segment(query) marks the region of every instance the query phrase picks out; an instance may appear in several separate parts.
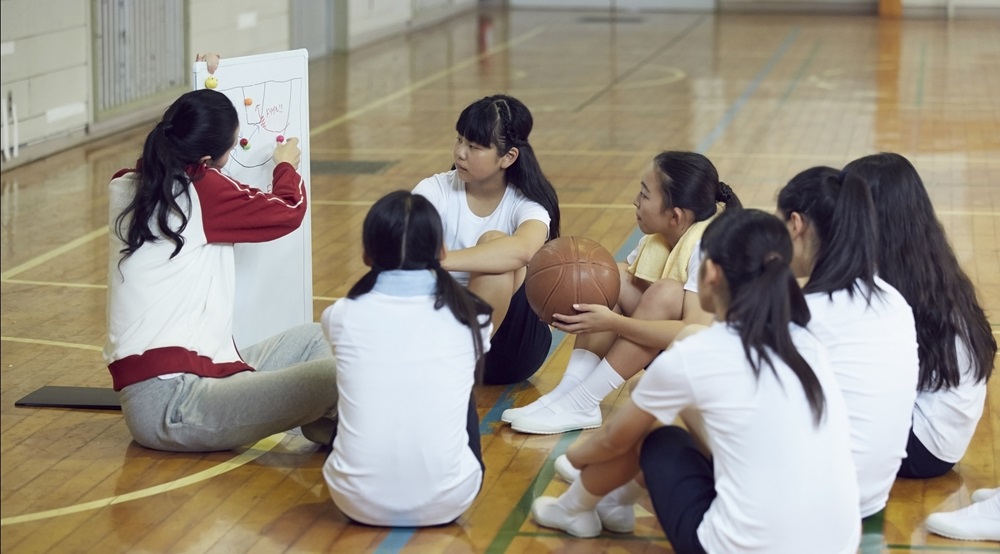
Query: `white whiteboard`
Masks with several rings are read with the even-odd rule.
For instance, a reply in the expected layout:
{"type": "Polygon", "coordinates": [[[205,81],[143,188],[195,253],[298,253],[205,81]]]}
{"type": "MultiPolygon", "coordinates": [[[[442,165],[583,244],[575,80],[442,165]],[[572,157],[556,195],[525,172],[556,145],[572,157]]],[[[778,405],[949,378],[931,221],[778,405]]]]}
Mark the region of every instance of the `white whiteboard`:
{"type": "MultiPolygon", "coordinates": [[[[215,89],[230,98],[240,117],[240,138],[250,141],[246,150],[237,143],[223,172],[241,182],[270,192],[274,162],[272,158],[278,136],[300,139],[301,159],[298,170],[304,179],[309,197],[310,167],[308,80],[308,54],[305,48],[291,51],[222,59],[214,75],[217,83],[215,89]]],[[[245,348],[292,327],[313,321],[311,239],[311,206],[300,228],[285,237],[266,243],[236,245],[236,297],[234,319],[234,337],[238,347],[245,348]]],[[[194,69],[194,89],[208,88],[205,81],[209,77],[206,62],[195,62],[194,69]]]]}

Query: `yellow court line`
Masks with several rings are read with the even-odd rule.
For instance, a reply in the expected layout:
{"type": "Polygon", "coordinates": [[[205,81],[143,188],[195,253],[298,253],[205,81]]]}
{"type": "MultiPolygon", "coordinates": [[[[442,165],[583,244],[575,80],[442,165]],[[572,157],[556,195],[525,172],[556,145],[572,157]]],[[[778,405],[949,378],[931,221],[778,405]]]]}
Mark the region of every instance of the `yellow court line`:
{"type": "Polygon", "coordinates": [[[540,34],[545,30],[544,26],[534,29],[511,40],[504,44],[491,48],[479,55],[458,63],[445,70],[439,72],[418,81],[389,95],[370,103],[359,109],[350,111],[345,114],[311,130],[310,135],[312,137],[327,131],[345,122],[409,94],[457,71],[475,64],[493,55],[508,49],[513,46],[524,42],[540,34]]]}
{"type": "Polygon", "coordinates": [[[350,206],[359,206],[364,207],[372,205],[375,201],[373,200],[315,200],[311,203],[314,205],[350,206]]]}
{"type": "Polygon", "coordinates": [[[104,284],[70,283],[64,282],[35,281],[33,280],[7,279],[3,282],[11,284],[35,285],[40,286],[56,286],[74,288],[83,288],[106,289],[108,285],[104,284]]]}
{"type": "Polygon", "coordinates": [[[44,263],[90,241],[108,234],[108,226],[91,232],[61,246],[0,274],[0,280],[6,280],[14,275],[21,273],[44,263]]]}
{"type": "MultiPolygon", "coordinates": [[[[581,209],[635,209],[634,205],[630,204],[597,204],[575,203],[559,203],[560,208],[581,209]]],[[[350,200],[346,201],[330,200],[317,200],[312,203],[316,205],[343,206],[358,206],[363,207],[372,205],[375,200],[350,200]]]]}
{"type": "MultiPolygon", "coordinates": [[[[428,148],[424,149],[408,148],[328,148],[312,146],[310,151],[314,154],[326,154],[330,155],[345,154],[390,156],[397,155],[425,155],[438,153],[449,154],[451,148],[428,148]]],[[[859,153],[855,155],[815,154],[785,154],[712,152],[712,159],[725,158],[744,159],[781,160],[853,160],[867,153],[859,153]]],[[[647,153],[638,152],[634,150],[625,151],[611,150],[569,150],[534,148],[538,157],[551,156],[597,157],[648,157],[647,153]]],[[[927,156],[914,155],[909,157],[912,161],[923,163],[987,163],[996,161],[990,158],[971,157],[954,160],[944,159],[927,156]]]]}
{"type": "Polygon", "coordinates": [[[939,215],[966,215],[995,217],[1000,216],[1000,212],[990,211],[966,210],[935,210],[935,213],[939,215]]]}
{"type": "Polygon", "coordinates": [[[271,450],[285,438],[286,433],[280,433],[258,441],[246,451],[226,462],[221,463],[211,468],[174,481],[128,493],[71,506],[0,519],[0,526],[17,524],[67,515],[92,510],[160,494],[204,481],[238,468],[256,459],[271,450]]]}
{"type": "Polygon", "coordinates": [[[4,336],[0,336],[0,341],[14,342],[30,344],[37,344],[41,345],[80,349],[85,350],[101,352],[103,351],[103,347],[77,343],[72,343],[39,339],[29,339],[4,336]]]}

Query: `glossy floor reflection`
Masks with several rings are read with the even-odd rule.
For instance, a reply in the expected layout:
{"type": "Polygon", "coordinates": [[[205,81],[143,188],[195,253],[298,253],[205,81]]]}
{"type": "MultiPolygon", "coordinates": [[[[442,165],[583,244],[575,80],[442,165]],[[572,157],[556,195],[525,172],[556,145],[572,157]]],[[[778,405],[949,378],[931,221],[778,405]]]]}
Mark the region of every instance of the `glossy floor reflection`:
{"type": "MultiPolygon", "coordinates": [[[[316,316],[365,272],[360,257],[361,222],[371,202],[390,190],[413,187],[419,179],[450,167],[455,117],[470,101],[501,91],[523,99],[536,116],[531,141],[561,200],[564,233],[592,237],[621,257],[637,238],[632,200],[643,165],[663,148],[705,152],[746,205],[772,210],[777,189],[799,170],[816,164],[840,166],[860,155],[887,150],[905,154],[920,171],[964,267],[975,282],[994,327],[1000,333],[1000,65],[1000,20],[882,21],[873,17],[639,13],[617,20],[585,12],[483,11],[354,52],[311,61],[314,309],[316,316]]],[[[522,404],[555,387],[572,343],[563,339],[540,374],[524,386],[483,388],[478,397],[488,473],[479,500],[455,525],[423,530],[389,530],[350,525],[329,500],[320,472],[324,454],[292,432],[239,452],[200,455],[159,453],[134,445],[118,413],[14,408],[15,400],[43,385],[111,386],[100,352],[104,340],[107,257],[107,180],[117,169],[132,165],[149,124],[2,174],[1,439],[2,551],[258,551],[671,552],[646,501],[634,534],[579,541],[537,527],[526,517],[531,498],[566,486],[553,478],[551,463],[577,436],[522,436],[497,423],[502,408],[522,404]]],[[[880,522],[868,524],[863,552],[922,550],[941,552],[999,551],[995,544],[958,542],[927,535],[922,522],[928,513],[966,505],[973,489],[1000,484],[1000,385],[993,379],[983,420],[967,457],[948,476],[924,482],[899,481],[880,522]]],[[[605,416],[624,397],[606,399],[605,416]]]]}

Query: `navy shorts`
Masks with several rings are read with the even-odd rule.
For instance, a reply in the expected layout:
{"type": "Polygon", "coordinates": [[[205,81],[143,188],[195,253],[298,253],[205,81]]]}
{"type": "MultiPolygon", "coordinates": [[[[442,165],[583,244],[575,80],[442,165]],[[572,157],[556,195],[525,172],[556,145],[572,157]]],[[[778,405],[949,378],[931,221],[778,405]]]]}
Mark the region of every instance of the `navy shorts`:
{"type": "Polygon", "coordinates": [[[677,426],[666,426],[654,430],[644,439],[640,452],[640,465],[657,518],[675,552],[679,554],[706,554],[697,535],[697,530],[716,495],[712,461],[699,450],[689,432],[677,426]]]}
{"type": "Polygon", "coordinates": [[[529,305],[523,284],[513,296],[505,318],[491,340],[491,347],[485,358],[483,381],[486,385],[509,384],[519,382],[527,379],[537,372],[547,357],[552,341],[552,334],[548,325],[540,320],[529,305]]]}
{"type": "Polygon", "coordinates": [[[956,463],[941,460],[932,454],[915,435],[911,427],[906,448],[907,457],[902,460],[897,476],[906,478],[925,479],[941,476],[953,468],[956,463]]]}

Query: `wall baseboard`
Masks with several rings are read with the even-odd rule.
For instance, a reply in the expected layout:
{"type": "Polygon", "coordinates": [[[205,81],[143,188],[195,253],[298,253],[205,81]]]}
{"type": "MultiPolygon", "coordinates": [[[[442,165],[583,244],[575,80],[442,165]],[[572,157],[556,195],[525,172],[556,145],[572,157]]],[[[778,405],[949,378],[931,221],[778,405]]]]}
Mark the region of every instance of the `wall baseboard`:
{"type": "Polygon", "coordinates": [[[413,18],[408,21],[349,37],[347,41],[347,47],[349,51],[386,39],[403,35],[414,32],[476,9],[478,5],[474,2],[457,5],[451,5],[426,12],[415,14],[413,18]]]}
{"type": "Polygon", "coordinates": [[[109,119],[90,123],[86,127],[64,134],[51,137],[29,145],[20,145],[19,150],[19,157],[8,160],[3,160],[0,164],[0,173],[31,163],[74,147],[79,146],[124,130],[154,121],[161,116],[172,100],[165,100],[162,104],[154,104],[145,106],[109,119]]]}
{"type": "Polygon", "coordinates": [[[759,1],[731,1],[721,0],[719,6],[719,13],[750,13],[799,14],[855,15],[859,14],[868,15],[877,15],[878,5],[871,2],[847,1],[835,1],[801,2],[793,0],[759,1]]]}

